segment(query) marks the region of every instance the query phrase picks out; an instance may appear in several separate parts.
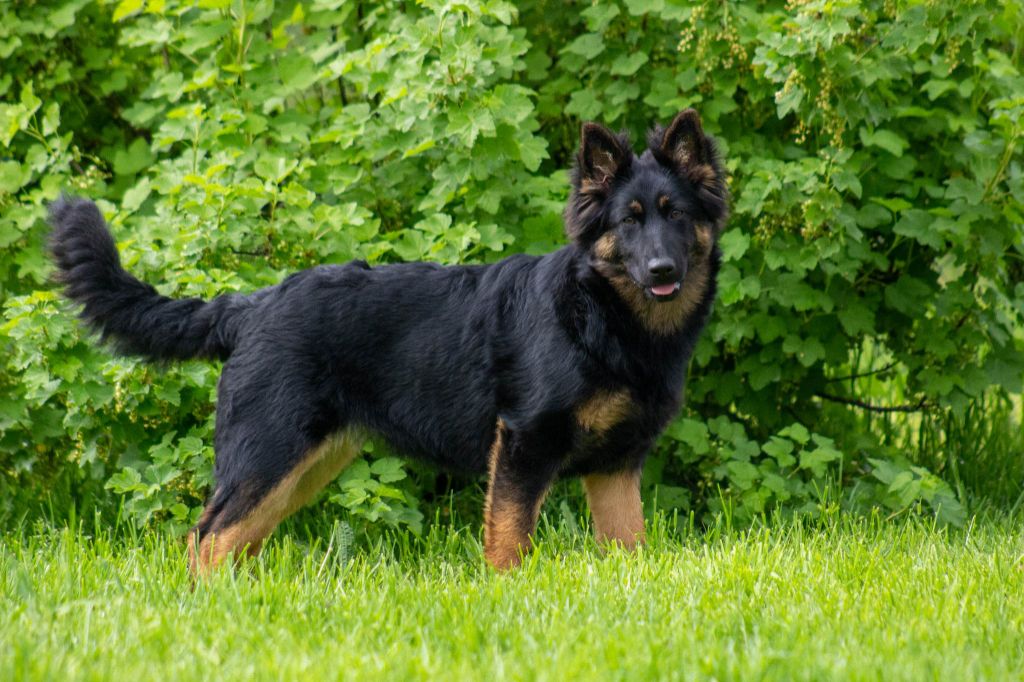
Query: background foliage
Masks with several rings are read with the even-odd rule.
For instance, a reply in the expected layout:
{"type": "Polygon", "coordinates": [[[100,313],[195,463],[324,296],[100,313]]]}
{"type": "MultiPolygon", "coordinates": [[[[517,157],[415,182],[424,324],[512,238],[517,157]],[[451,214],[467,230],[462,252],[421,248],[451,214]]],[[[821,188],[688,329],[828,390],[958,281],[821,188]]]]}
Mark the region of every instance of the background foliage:
{"type": "MultiPolygon", "coordinates": [[[[218,368],[205,362],[156,369],[94,349],[47,278],[45,204],[66,190],[100,199],[130,269],[168,294],[208,296],[272,284],[294,269],[360,257],[376,263],[425,258],[446,263],[495,260],[514,252],[544,253],[562,244],[560,215],[580,120],[594,119],[629,130],[638,142],[649,124],[694,105],[726,151],[734,199],[716,314],[693,360],[685,413],[672,425],[648,464],[644,483],[658,506],[748,519],[767,510],[814,515],[831,508],[879,505],[896,514],[918,508],[954,524],[986,504],[1017,508],[1024,490],[1020,395],[1024,364],[1024,119],[1024,17],[1019,3],[873,0],[696,3],[655,0],[591,3],[481,1],[351,2],[341,0],[32,0],[0,6],[0,348],[0,515],[9,520],[28,513],[92,507],[179,529],[193,520],[210,480],[213,402],[218,368]]],[[[366,462],[348,471],[324,496],[357,524],[418,525],[478,489],[402,463],[378,443],[366,462]]]]}

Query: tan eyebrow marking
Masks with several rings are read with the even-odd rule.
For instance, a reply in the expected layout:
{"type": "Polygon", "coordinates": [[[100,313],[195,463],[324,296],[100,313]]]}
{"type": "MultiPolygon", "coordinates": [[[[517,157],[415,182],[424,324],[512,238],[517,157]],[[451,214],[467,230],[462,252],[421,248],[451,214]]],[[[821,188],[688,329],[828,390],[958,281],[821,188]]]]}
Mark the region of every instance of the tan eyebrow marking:
{"type": "Polygon", "coordinates": [[[658,202],[659,208],[664,208],[669,202],[669,198],[667,195],[663,195],[659,198],[658,202]]]}
{"type": "Polygon", "coordinates": [[[632,210],[637,213],[642,214],[644,213],[642,204],[638,200],[634,200],[630,202],[629,207],[632,210]]]}

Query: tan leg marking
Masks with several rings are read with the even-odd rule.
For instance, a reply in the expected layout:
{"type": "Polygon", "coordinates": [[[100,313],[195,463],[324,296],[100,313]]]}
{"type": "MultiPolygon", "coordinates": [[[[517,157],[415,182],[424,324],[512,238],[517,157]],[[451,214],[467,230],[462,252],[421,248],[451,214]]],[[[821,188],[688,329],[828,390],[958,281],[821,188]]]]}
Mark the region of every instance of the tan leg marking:
{"type": "Polygon", "coordinates": [[[495,485],[498,461],[505,444],[505,425],[499,418],[494,441],[489,454],[489,477],[484,513],[484,555],[489,564],[500,571],[514,568],[520,564],[522,555],[532,548],[531,535],[534,531],[545,495],[541,495],[531,506],[527,506],[517,499],[520,495],[518,490],[504,486],[499,487],[495,485]]]}
{"type": "Polygon", "coordinates": [[[189,538],[190,565],[194,575],[205,575],[231,555],[239,558],[243,552],[252,557],[258,553],[265,538],[282,520],[305,504],[360,453],[363,437],[351,429],[330,437],[313,450],[260,501],[258,505],[243,518],[230,526],[208,534],[196,545],[195,532],[189,538]]]}
{"type": "Polygon", "coordinates": [[[616,391],[598,391],[574,411],[578,423],[584,430],[594,432],[600,435],[608,431],[628,416],[632,403],[632,399],[628,391],[623,389],[616,391]]]}
{"type": "Polygon", "coordinates": [[[629,470],[609,475],[594,474],[583,477],[583,483],[594,523],[596,540],[601,543],[618,542],[628,549],[633,549],[637,544],[645,541],[644,521],[640,493],[640,470],[629,470]]]}

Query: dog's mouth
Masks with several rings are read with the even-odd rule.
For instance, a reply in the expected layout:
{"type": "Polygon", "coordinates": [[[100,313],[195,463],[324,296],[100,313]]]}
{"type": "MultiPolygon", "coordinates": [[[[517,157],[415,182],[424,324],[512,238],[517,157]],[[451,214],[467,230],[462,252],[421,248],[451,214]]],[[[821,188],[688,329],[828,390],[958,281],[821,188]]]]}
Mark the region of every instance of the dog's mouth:
{"type": "Polygon", "coordinates": [[[681,282],[677,281],[664,284],[657,285],[649,287],[646,290],[649,295],[657,301],[667,301],[675,298],[681,288],[681,282]]]}

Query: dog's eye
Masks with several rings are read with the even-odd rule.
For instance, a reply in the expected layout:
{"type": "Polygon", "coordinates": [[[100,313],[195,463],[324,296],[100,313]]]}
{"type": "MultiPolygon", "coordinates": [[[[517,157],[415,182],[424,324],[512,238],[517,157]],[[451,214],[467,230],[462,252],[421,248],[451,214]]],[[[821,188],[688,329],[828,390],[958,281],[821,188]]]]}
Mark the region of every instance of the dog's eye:
{"type": "Polygon", "coordinates": [[[627,225],[634,225],[638,222],[637,221],[634,217],[630,216],[627,216],[621,220],[622,224],[627,225]]]}
{"type": "Polygon", "coordinates": [[[670,212],[669,216],[671,220],[678,220],[682,219],[683,215],[682,211],[678,209],[675,209],[670,212]]]}

